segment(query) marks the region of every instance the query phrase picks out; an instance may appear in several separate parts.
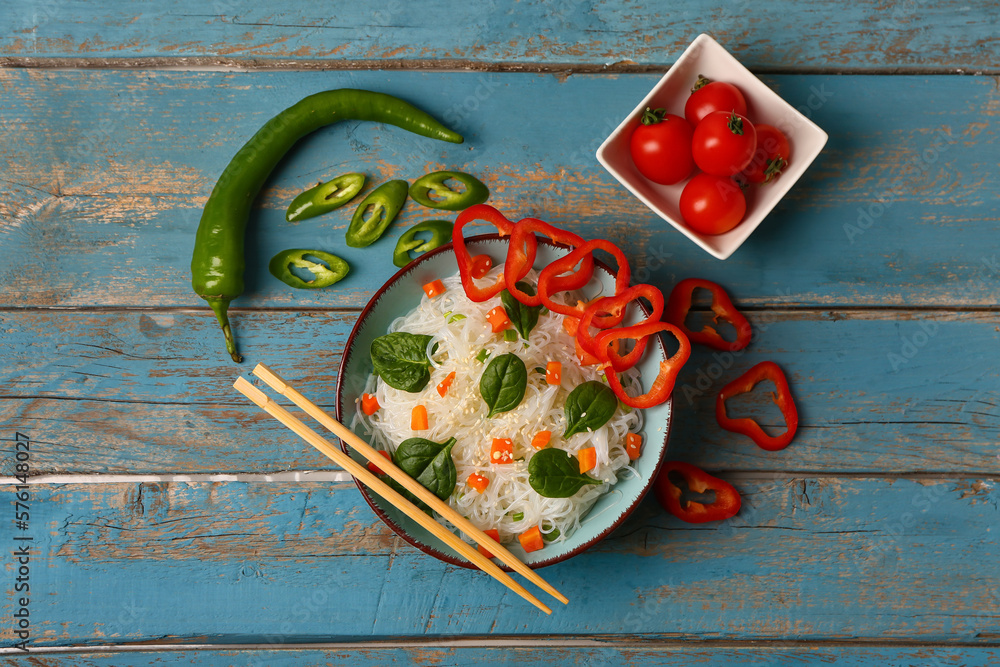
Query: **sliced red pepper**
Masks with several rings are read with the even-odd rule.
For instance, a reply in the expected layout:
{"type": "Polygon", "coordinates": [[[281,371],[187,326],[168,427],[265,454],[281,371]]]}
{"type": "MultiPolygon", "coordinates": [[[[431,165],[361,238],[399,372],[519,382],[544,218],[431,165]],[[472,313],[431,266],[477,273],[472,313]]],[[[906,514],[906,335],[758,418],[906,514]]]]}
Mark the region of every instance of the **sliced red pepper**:
{"type": "MultiPolygon", "coordinates": [[[[600,351],[600,338],[613,329],[607,328],[617,326],[624,319],[630,302],[640,297],[646,298],[652,306],[651,314],[639,324],[659,322],[664,310],[663,292],[649,284],[639,284],[624,290],[615,296],[604,297],[593,302],[582,315],[577,331],[577,338],[582,348],[595,356],[602,358],[606,351],[612,367],[619,373],[635,365],[641,357],[645,349],[646,337],[637,338],[634,348],[624,356],[618,356],[617,349],[600,351]],[[601,323],[595,323],[599,312],[608,313],[604,321],[608,326],[600,327],[608,330],[595,337],[591,336],[590,327],[592,323],[599,327],[601,323]]],[[[609,336],[609,341],[628,336],[609,336]]]]}
{"type": "Polygon", "coordinates": [[[514,224],[495,208],[485,204],[479,204],[466,209],[457,216],[453,231],[453,247],[463,287],[468,297],[475,302],[483,302],[499,294],[505,288],[505,282],[503,276],[499,277],[496,283],[484,288],[478,287],[475,283],[471,274],[472,258],[465,244],[463,233],[464,226],[470,222],[477,220],[488,222],[494,225],[501,236],[507,236],[512,232],[514,224]]]}
{"type": "Polygon", "coordinates": [[[747,320],[734,306],[728,294],[719,284],[703,279],[689,278],[679,282],[672,291],[667,303],[665,320],[674,324],[683,330],[691,342],[705,345],[716,349],[734,351],[742,350],[750,343],[752,332],[751,326],[747,320]],[[707,289],[712,295],[711,308],[714,314],[713,322],[717,324],[720,318],[728,322],[736,329],[737,337],[733,342],[725,340],[715,328],[707,325],[701,331],[695,332],[686,327],[685,322],[692,305],[694,290],[698,288],[707,289]]]}
{"type": "MultiPolygon", "coordinates": [[[[506,285],[511,295],[520,302],[529,306],[538,306],[542,304],[540,294],[530,295],[516,288],[516,282],[528,272],[534,263],[537,247],[536,233],[541,233],[554,242],[571,246],[575,248],[584,244],[584,240],[575,233],[557,227],[535,218],[525,218],[517,222],[512,233],[504,270],[506,285]]],[[[592,273],[592,257],[589,268],[592,273]]],[[[585,282],[574,289],[579,289],[585,282]]]]}
{"type": "Polygon", "coordinates": [[[489,255],[483,254],[474,256],[471,260],[470,273],[473,279],[481,279],[491,270],[493,265],[492,259],[489,255]]]}
{"type": "Polygon", "coordinates": [[[655,492],[660,503],[664,508],[678,518],[689,523],[702,523],[727,519],[737,515],[741,506],[741,498],[737,490],[730,484],[707,473],[692,465],[677,461],[666,461],[662,465],[655,483],[655,492]]]}
{"type": "MultiPolygon", "coordinates": [[[[594,239],[584,243],[568,254],[553,261],[540,272],[538,290],[541,303],[552,311],[565,315],[573,315],[576,308],[553,301],[551,296],[559,292],[580,289],[590,281],[593,271],[594,251],[601,248],[615,257],[618,267],[615,278],[615,295],[626,289],[631,279],[631,270],[625,254],[614,244],[604,239],[594,239]]],[[[596,323],[604,328],[611,325],[605,325],[600,317],[596,323]]]]}
{"type": "Polygon", "coordinates": [[[609,385],[621,401],[632,408],[643,409],[664,403],[670,396],[673,390],[677,375],[690,356],[691,346],[683,332],[672,324],[661,322],[649,322],[644,324],[608,330],[599,337],[599,352],[603,352],[603,359],[609,362],[608,345],[621,338],[630,338],[638,340],[663,331],[668,331],[678,339],[679,347],[673,356],[660,362],[659,372],[648,392],[640,396],[633,397],[626,393],[620,383],[617,373],[612,371],[606,373],[609,385]]]}
{"type": "Polygon", "coordinates": [[[724,387],[717,396],[716,405],[716,418],[719,426],[726,430],[747,435],[761,448],[768,451],[775,451],[783,449],[788,446],[794,437],[798,426],[798,413],[785,374],[775,362],[765,361],[754,366],[741,376],[724,387]],[[772,394],[772,399],[781,411],[786,423],[786,431],[778,436],[768,436],[754,418],[731,418],[727,415],[726,401],[734,396],[752,391],[757,384],[764,380],[770,380],[775,384],[776,392],[772,394]]]}

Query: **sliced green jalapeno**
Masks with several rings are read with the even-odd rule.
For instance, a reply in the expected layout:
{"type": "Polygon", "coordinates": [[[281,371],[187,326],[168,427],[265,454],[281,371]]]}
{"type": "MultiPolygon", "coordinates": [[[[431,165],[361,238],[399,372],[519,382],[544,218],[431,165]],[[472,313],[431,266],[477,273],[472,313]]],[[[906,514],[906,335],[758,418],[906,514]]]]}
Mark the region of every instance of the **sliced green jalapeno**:
{"type": "Polygon", "coordinates": [[[365,175],[360,173],[348,173],[337,177],[325,183],[321,183],[314,187],[299,194],[290,204],[286,213],[286,220],[290,222],[311,218],[336,209],[346,204],[358,194],[363,189],[366,179],[365,175]]]}
{"type": "Polygon", "coordinates": [[[344,278],[349,272],[349,266],[346,261],[339,257],[323,251],[306,249],[289,249],[278,253],[269,261],[269,270],[272,275],[293,288],[312,289],[324,288],[337,282],[344,278]],[[309,271],[314,275],[314,279],[310,281],[304,280],[291,271],[292,266],[309,271]]]}
{"type": "Polygon", "coordinates": [[[421,222],[404,232],[397,241],[393,255],[393,263],[400,268],[405,267],[411,260],[409,253],[411,251],[418,254],[424,253],[439,247],[451,241],[453,225],[450,221],[434,219],[421,222]],[[415,238],[419,232],[431,232],[431,237],[427,240],[415,238]]]}
{"type": "Polygon", "coordinates": [[[368,194],[359,205],[353,216],[346,234],[347,245],[353,247],[366,247],[380,238],[399,212],[407,199],[408,183],[403,180],[392,180],[383,184],[368,194]],[[366,217],[369,207],[371,207],[370,215],[366,217]]]}
{"type": "Polygon", "coordinates": [[[489,190],[483,183],[473,176],[467,173],[451,171],[438,171],[423,176],[415,181],[409,191],[410,196],[419,203],[427,207],[445,210],[456,211],[463,210],[471,206],[485,202],[489,196],[489,190]],[[445,181],[452,179],[464,185],[464,190],[455,190],[449,187],[445,181]]]}

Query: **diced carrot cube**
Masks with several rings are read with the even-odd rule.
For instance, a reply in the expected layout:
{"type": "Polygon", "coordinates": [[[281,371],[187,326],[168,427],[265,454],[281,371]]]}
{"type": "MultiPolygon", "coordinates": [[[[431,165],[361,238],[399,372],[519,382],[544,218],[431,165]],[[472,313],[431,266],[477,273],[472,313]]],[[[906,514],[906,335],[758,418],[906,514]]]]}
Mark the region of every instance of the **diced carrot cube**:
{"type": "Polygon", "coordinates": [[[435,280],[422,286],[423,290],[429,299],[444,293],[446,289],[441,280],[435,280]]]}
{"type": "Polygon", "coordinates": [[[492,442],[490,461],[495,464],[508,464],[514,462],[513,447],[512,439],[507,438],[494,438],[492,442]]]}
{"type": "Polygon", "coordinates": [[[585,473],[591,470],[596,466],[597,458],[596,448],[591,447],[580,450],[578,454],[579,468],[581,474],[585,473]]]}
{"type": "Polygon", "coordinates": [[[642,438],[641,434],[629,432],[626,437],[626,443],[625,448],[630,460],[635,460],[639,458],[641,450],[642,438]]]}
{"type": "Polygon", "coordinates": [[[525,551],[529,553],[542,549],[544,546],[544,541],[538,525],[519,535],[518,539],[525,551]]]}
{"type": "Polygon", "coordinates": [[[437,385],[437,390],[440,396],[443,397],[445,396],[456,376],[456,372],[453,371],[448,374],[448,376],[437,385]]]}
{"type": "Polygon", "coordinates": [[[546,382],[551,385],[561,385],[561,374],[562,366],[561,362],[551,361],[546,364],[546,382]]]}
{"type": "Polygon", "coordinates": [[[475,473],[471,473],[467,480],[468,485],[479,493],[483,493],[489,485],[489,479],[486,477],[475,473]]]}
{"type": "Polygon", "coordinates": [[[544,430],[538,432],[533,438],[531,442],[532,447],[537,450],[544,449],[549,444],[551,437],[551,430],[544,430]]]}
{"type": "Polygon", "coordinates": [[[380,407],[377,398],[373,394],[364,393],[362,397],[362,411],[368,416],[370,416],[376,412],[380,407]]]}
{"type": "MultiPolygon", "coordinates": [[[[489,529],[482,531],[487,535],[494,539],[495,541],[499,542],[499,531],[496,529],[489,529]]],[[[479,552],[487,558],[494,559],[494,555],[482,546],[480,544],[478,547],[479,552]]]]}
{"type": "Polygon", "coordinates": [[[429,428],[427,408],[421,404],[417,404],[411,411],[411,430],[426,430],[429,428]]]}

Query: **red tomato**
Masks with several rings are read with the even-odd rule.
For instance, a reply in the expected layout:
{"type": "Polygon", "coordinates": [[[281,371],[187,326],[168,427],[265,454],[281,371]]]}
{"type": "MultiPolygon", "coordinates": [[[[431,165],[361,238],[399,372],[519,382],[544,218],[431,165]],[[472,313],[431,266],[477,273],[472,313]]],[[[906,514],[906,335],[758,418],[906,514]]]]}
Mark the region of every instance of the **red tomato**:
{"type": "Polygon", "coordinates": [[[699,172],[685,185],[680,198],[680,211],[685,222],[692,230],[704,234],[714,235],[724,233],[732,229],[742,221],[746,211],[746,201],[742,190],[732,179],[699,172]]]}
{"type": "Polygon", "coordinates": [[[734,112],[743,116],[747,116],[747,107],[745,99],[742,93],[735,85],[723,82],[714,82],[699,75],[698,81],[695,85],[690,96],[685,105],[685,117],[694,127],[709,114],[716,111],[723,111],[734,112]]]}
{"type": "Polygon", "coordinates": [[[685,119],[673,114],[665,114],[663,109],[652,110],[647,108],[642,118],[642,124],[636,127],[631,136],[630,143],[630,150],[633,161],[641,174],[653,182],[667,185],[677,183],[687,178],[694,168],[691,148],[692,144],[693,128],[685,119]]]}
{"type": "Polygon", "coordinates": [[[755,127],[746,117],[732,112],[716,111],[705,117],[695,129],[692,141],[692,153],[695,164],[704,172],[719,176],[732,176],[742,171],[752,160],[757,142],[755,127]]]}
{"type": "Polygon", "coordinates": [[[778,177],[787,166],[790,158],[790,145],[784,134],[775,127],[759,123],[755,128],[757,135],[757,147],[750,163],[744,170],[743,174],[748,181],[755,183],[767,183],[778,177]]]}

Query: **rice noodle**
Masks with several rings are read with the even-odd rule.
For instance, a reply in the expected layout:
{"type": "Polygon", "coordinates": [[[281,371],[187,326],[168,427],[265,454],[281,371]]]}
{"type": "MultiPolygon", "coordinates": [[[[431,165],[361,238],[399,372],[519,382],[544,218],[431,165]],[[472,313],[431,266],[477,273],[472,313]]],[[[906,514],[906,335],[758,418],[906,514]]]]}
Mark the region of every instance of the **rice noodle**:
{"type": "MultiPolygon", "coordinates": [[[[544,312],[526,342],[519,337],[514,343],[491,333],[485,314],[500,303],[499,296],[479,305],[467,298],[457,275],[443,280],[447,291],[431,300],[425,296],[412,312],[392,322],[388,330],[430,335],[431,380],[422,392],[410,393],[392,388],[372,375],[365,390],[375,395],[381,408],[368,418],[358,409],[356,418],[371,432],[373,446],[391,452],[405,439],[417,436],[441,443],[452,436],[458,440],[451,453],[457,469],[457,486],[447,502],[480,529],[497,528],[503,543],[537,524],[545,534],[558,529],[559,541],[571,535],[597,499],[617,481],[617,474],[635,475],[624,447],[626,433],[642,429],[642,412],[620,406],[611,421],[594,431],[561,438],[566,426],[564,407],[569,392],[583,382],[603,379],[596,366],[582,367],[576,361],[574,340],[563,330],[561,315],[544,312]],[[535,451],[530,445],[533,436],[544,429],[552,432],[550,445],[575,454],[585,447],[596,447],[597,465],[589,474],[605,484],[588,485],[568,499],[543,498],[528,485],[528,462],[535,451]],[[490,359],[512,351],[524,362],[529,374],[524,400],[514,409],[487,419],[488,409],[479,392],[479,380],[490,359]],[[510,464],[493,464],[488,460],[493,438],[511,438],[516,461],[510,464]],[[429,430],[415,432],[410,429],[411,409],[419,403],[427,407],[429,430]],[[549,360],[562,362],[562,385],[547,385],[543,370],[549,360]],[[467,477],[475,472],[491,480],[482,495],[467,485],[467,477]],[[452,371],[457,375],[443,398],[435,388],[452,371]],[[484,348],[490,355],[484,363],[475,358],[484,348]]],[[[488,278],[496,276],[503,267],[496,267],[488,278]]],[[[638,372],[630,371],[631,378],[638,382],[638,372]]],[[[527,278],[534,283],[537,277],[533,274],[527,278]]]]}

